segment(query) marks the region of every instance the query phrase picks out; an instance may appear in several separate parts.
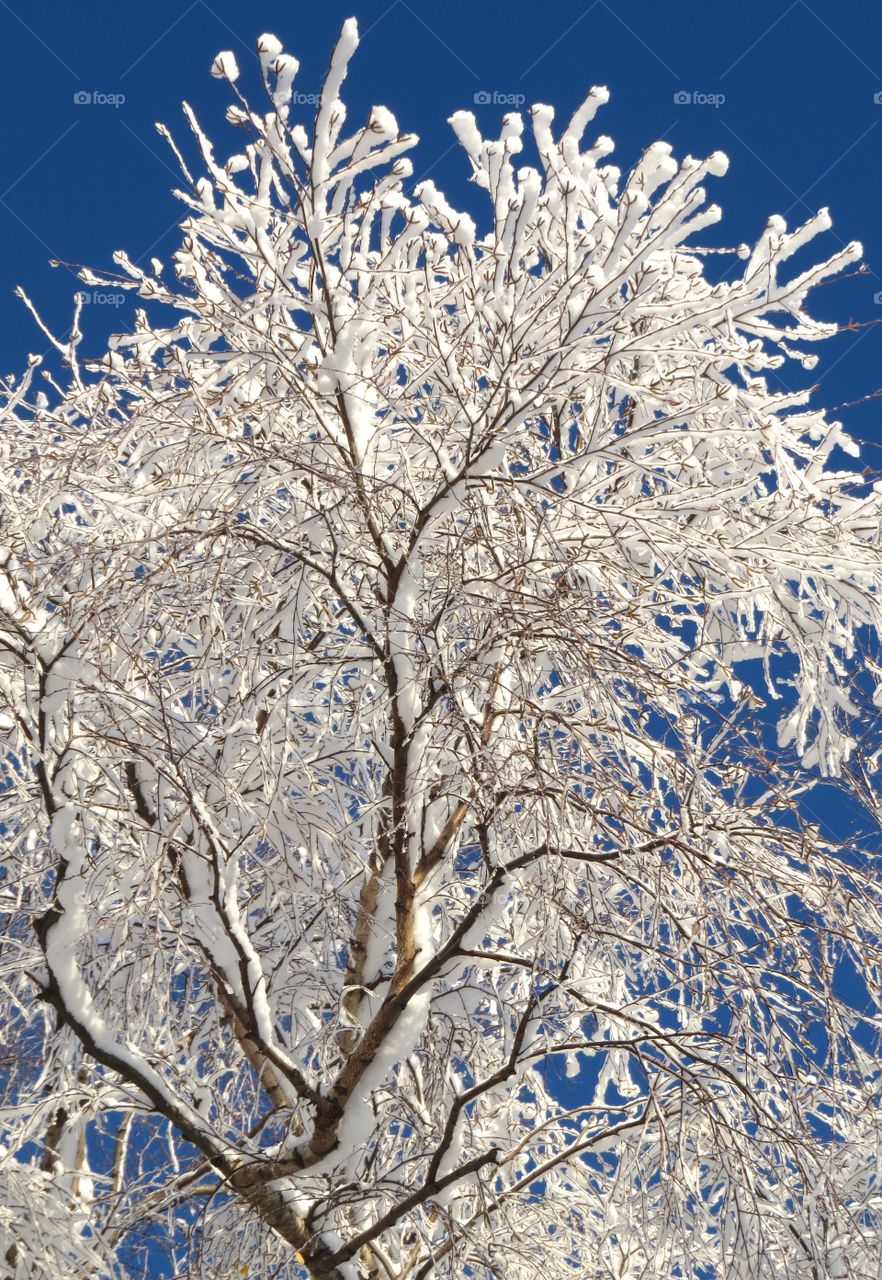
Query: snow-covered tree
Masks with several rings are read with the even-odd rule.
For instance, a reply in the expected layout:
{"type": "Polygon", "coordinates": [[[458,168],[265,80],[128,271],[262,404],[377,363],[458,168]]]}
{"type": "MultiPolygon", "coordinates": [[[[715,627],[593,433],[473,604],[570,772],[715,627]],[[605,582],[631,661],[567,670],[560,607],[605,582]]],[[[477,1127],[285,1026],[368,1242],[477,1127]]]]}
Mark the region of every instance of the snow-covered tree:
{"type": "Polygon", "coordinates": [[[350,133],[339,94],[358,33],[345,24],[309,128],[290,114],[297,63],[269,34],[257,43],[269,106],[249,107],[229,52],[212,69],[232,86],[243,149],[223,164],[189,110],[203,176],[178,152],[187,212],[173,270],[117,257],[121,280],[146,306],[101,359],[83,357],[79,318],[57,347],[66,373],[5,383],[0,419],[4,921],[2,1012],[12,1048],[0,1067],[3,1266],[16,1280],[149,1275],[396,1280],[589,1276],[614,1280],[871,1277],[880,1274],[880,1072],[876,1062],[882,897],[872,865],[822,839],[803,802],[818,775],[846,780],[878,678],[867,639],[882,630],[881,488],[831,451],[857,452],[838,424],[767,375],[836,328],[805,313],[810,288],[860,259],[857,244],[796,275],[787,261],[830,222],[825,210],[794,231],[772,217],[753,250],[702,247],[699,234],[720,218],[703,187],[727,168],[723,155],[675,162],[666,144],[652,145],[628,176],[607,163],[611,141],[581,142],[607,91],[596,88],[562,131],[545,105],[504,119],[499,138],[483,139],[471,113],[451,117],[488,214],[458,212],[430,180],[409,191],[411,136],[380,106],[350,133]]]}

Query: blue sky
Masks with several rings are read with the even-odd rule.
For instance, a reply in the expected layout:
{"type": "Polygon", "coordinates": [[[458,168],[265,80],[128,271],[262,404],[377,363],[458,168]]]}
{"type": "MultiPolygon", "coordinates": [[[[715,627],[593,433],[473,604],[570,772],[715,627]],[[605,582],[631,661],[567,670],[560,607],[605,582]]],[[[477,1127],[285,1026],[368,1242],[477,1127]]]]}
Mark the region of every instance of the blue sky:
{"type": "MultiPolygon", "coordinates": [[[[711,184],[711,197],[724,206],[724,223],[713,235],[720,245],[755,240],[770,213],[782,213],[793,226],[825,204],[832,209],[834,230],[807,250],[813,259],[852,239],[862,239],[870,273],[820,289],[813,302],[816,314],[862,325],[823,345],[816,402],[835,406],[867,396],[882,384],[882,34],[877,0],[742,0],[738,3],[544,0],[541,5],[463,0],[326,0],[314,7],[283,0],[155,0],[153,4],[0,0],[0,36],[4,73],[0,80],[4,164],[0,187],[0,373],[21,371],[29,351],[43,352],[47,344],[12,289],[24,285],[47,320],[62,332],[70,322],[75,275],[49,267],[50,257],[111,270],[113,249],[124,248],[134,259],[169,258],[178,242],[174,160],[152,126],[160,119],[193,154],[180,103],[186,96],[222,155],[241,144],[223,120],[230,89],[207,73],[220,49],[232,48],[243,70],[242,87],[261,95],[253,42],[264,31],[273,31],[301,61],[300,90],[315,93],[340,24],[354,12],[364,37],[346,88],[350,114],[360,118],[374,100],[391,107],[403,128],[421,134],[413,181],[431,175],[453,201],[481,212],[481,194],[467,184],[468,167],[445,120],[457,108],[473,108],[489,132],[514,99],[551,103],[565,117],[593,83],[608,83],[613,97],[594,124],[616,141],[615,162],[628,169],[651,141],[665,137],[679,156],[724,149],[733,161],[728,176],[711,184]]],[[[866,442],[865,463],[882,466],[882,398],[841,411],[851,432],[866,442]]],[[[109,305],[91,305],[85,318],[86,351],[98,351],[108,333],[127,326],[129,312],[109,305]]],[[[804,385],[806,375],[785,369],[785,383],[804,385]]],[[[839,812],[819,799],[825,817],[839,812]]]]}
{"type": "MultiPolygon", "coordinates": [[[[113,249],[123,247],[134,257],[169,256],[176,242],[172,160],[152,127],[160,119],[185,139],[180,101],[191,100],[212,137],[223,139],[228,88],[206,74],[215,52],[230,47],[245,70],[257,35],[269,29],[301,60],[301,90],[315,91],[340,22],[354,12],[365,34],[349,80],[349,104],[356,115],[379,99],[422,138],[414,178],[430,173],[450,197],[473,201],[477,193],[465,186],[467,169],[445,120],[453,110],[474,105],[475,95],[519,95],[569,111],[592,83],[608,83],[613,99],[595,123],[617,142],[616,162],[627,169],[645,145],[664,136],[679,155],[726,149],[733,167],[711,192],[726,212],[719,243],[753,240],[772,211],[796,224],[822,204],[831,206],[835,224],[826,246],[861,238],[874,274],[823,289],[814,308],[841,319],[882,320],[882,200],[882,74],[882,34],[877,1],[740,0],[736,3],[544,0],[542,5],[458,0],[325,0],[313,7],[286,0],[157,0],[153,4],[0,0],[0,36],[5,74],[0,79],[4,164],[0,187],[0,372],[19,370],[28,351],[46,346],[11,290],[23,283],[49,318],[64,326],[76,280],[47,266],[49,257],[109,268],[113,249]],[[77,92],[125,99],[123,103],[76,103],[77,92]],[[692,103],[675,103],[677,92],[692,94],[692,103]]],[[[831,405],[858,398],[882,384],[882,327],[846,333],[824,352],[822,399],[831,405]]],[[[882,440],[882,400],[851,410],[846,419],[856,435],[882,440]]],[[[111,306],[91,315],[86,333],[96,342],[123,322],[111,306]]],[[[507,108],[491,103],[475,107],[487,129],[507,108]]]]}

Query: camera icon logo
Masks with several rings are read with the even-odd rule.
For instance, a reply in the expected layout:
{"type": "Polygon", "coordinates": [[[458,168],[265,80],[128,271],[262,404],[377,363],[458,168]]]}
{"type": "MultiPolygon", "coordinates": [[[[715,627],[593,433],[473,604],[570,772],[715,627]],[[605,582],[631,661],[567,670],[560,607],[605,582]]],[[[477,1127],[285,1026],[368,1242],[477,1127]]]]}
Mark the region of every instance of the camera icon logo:
{"type": "Polygon", "coordinates": [[[473,101],[477,105],[486,105],[491,103],[492,97],[490,92],[485,90],[475,92],[473,101]]]}
{"type": "Polygon", "coordinates": [[[874,93],[873,100],[876,105],[882,105],[882,91],[878,91],[874,93]]]}
{"type": "Polygon", "coordinates": [[[81,90],[75,92],[73,95],[73,103],[79,105],[86,105],[90,104],[92,100],[92,96],[89,91],[81,90]]]}
{"type": "Polygon", "coordinates": [[[673,99],[675,105],[685,105],[690,104],[692,100],[692,95],[690,91],[680,91],[674,92],[673,99]]]}
{"type": "Polygon", "coordinates": [[[877,305],[882,305],[882,290],[881,290],[874,293],[874,303],[877,305]]]}

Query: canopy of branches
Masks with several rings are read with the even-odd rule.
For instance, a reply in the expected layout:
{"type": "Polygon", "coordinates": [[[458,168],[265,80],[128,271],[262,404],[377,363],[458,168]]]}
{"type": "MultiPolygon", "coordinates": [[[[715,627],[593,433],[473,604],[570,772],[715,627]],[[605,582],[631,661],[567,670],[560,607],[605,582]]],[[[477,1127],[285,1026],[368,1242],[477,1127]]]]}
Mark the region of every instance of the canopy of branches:
{"type": "Polygon", "coordinates": [[[880,629],[882,487],[829,461],[856,448],[802,393],[782,393],[767,374],[836,331],[806,314],[808,290],[860,259],[859,244],[796,274],[787,261],[830,222],[825,211],[792,232],[774,217],[752,249],[705,248],[700,235],[720,218],[703,185],[726,170],[725,156],[678,161],[659,143],[625,176],[609,163],[610,139],[581,140],[606,92],[596,88],[562,130],[546,105],[505,117],[499,138],[484,139],[470,113],[451,118],[482,197],[472,219],[427,181],[411,186],[410,137],[382,107],[350,133],[339,93],[358,34],[350,21],[335,48],[316,115],[307,128],[290,106],[297,64],[270,35],[257,42],[268,105],[249,106],[231,53],[212,68],[231,84],[243,149],[222,163],[191,112],[201,177],[178,151],[187,213],[172,269],[117,256],[119,279],[146,307],[102,359],[83,358],[78,309],[70,338],[53,337],[66,373],[40,385],[39,361],[4,389],[1,425],[0,679],[6,922],[0,1002],[16,1050],[0,1068],[4,1261],[14,1278],[256,1275],[324,1280],[598,1276],[616,1280],[870,1277],[880,1273],[878,1004],[881,888],[871,865],[825,842],[801,805],[814,774],[873,783],[874,759],[855,749],[877,681],[866,640],[880,629]],[[861,1011],[842,999],[843,971],[860,973],[861,1011]]]}

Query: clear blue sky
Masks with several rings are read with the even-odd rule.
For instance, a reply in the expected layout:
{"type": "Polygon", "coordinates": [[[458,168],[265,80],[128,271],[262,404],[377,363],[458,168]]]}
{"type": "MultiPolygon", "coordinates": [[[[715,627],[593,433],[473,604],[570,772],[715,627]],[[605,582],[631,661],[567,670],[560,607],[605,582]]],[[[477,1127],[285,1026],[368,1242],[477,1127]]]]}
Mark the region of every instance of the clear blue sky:
{"type": "MultiPolygon", "coordinates": [[[[814,304],[832,318],[882,319],[882,201],[882,75],[882,36],[878,0],[778,0],[581,2],[546,0],[541,5],[461,0],[325,0],[311,7],[286,0],[160,0],[148,5],[95,0],[80,6],[57,0],[0,0],[3,145],[0,212],[4,251],[0,260],[0,372],[18,370],[28,350],[44,348],[11,289],[23,283],[57,324],[64,325],[76,280],[47,266],[49,257],[109,267],[112,249],[123,247],[134,257],[169,255],[176,242],[170,159],[152,124],[161,119],[184,139],[180,99],[192,101],[212,137],[223,138],[228,88],[206,75],[215,52],[232,47],[244,71],[257,34],[272,30],[301,61],[301,89],[314,92],[341,21],[354,12],[365,36],[349,81],[349,103],[357,114],[379,99],[422,138],[414,177],[430,174],[454,198],[475,200],[463,183],[467,170],[445,122],[452,110],[473,105],[476,93],[518,94],[569,111],[592,83],[609,83],[613,99],[596,122],[617,144],[616,162],[626,169],[649,142],[664,136],[680,155],[723,148],[733,160],[729,175],[712,188],[726,215],[720,243],[755,238],[769,212],[782,213],[794,224],[822,205],[830,205],[835,222],[828,246],[859,237],[875,275],[827,288],[814,304]],[[75,103],[76,92],[125,96],[121,105],[75,103]],[[722,103],[675,103],[676,92],[725,97],[722,103]]],[[[853,399],[882,384],[882,326],[844,335],[822,361],[823,397],[829,405],[853,399]]],[[[882,400],[847,414],[854,433],[882,440],[882,400]]],[[[105,307],[86,330],[97,341],[122,322],[105,307]]],[[[476,107],[488,129],[505,105],[476,107]]]]}
{"type": "MultiPolygon", "coordinates": [[[[240,144],[223,120],[230,89],[207,74],[215,53],[231,47],[243,70],[242,86],[260,96],[256,64],[248,57],[260,32],[273,31],[303,64],[298,85],[305,94],[316,91],[340,23],[354,12],[364,36],[346,88],[351,113],[360,117],[375,99],[392,108],[402,128],[421,134],[414,179],[430,174],[453,201],[481,205],[445,119],[455,108],[474,107],[488,132],[508,106],[475,104],[475,95],[524,95],[525,103],[550,102],[565,116],[593,83],[608,83],[613,97],[595,124],[616,141],[615,162],[628,169],[645,146],[663,136],[680,156],[724,149],[733,161],[727,178],[712,183],[712,195],[726,214],[716,242],[754,241],[769,214],[782,213],[793,226],[823,205],[831,207],[835,230],[809,248],[812,257],[860,238],[873,274],[831,285],[815,296],[814,311],[828,318],[882,321],[882,34],[878,0],[669,1],[545,0],[540,4],[471,0],[327,0],[310,7],[287,0],[155,0],[151,3],[0,0],[1,97],[4,165],[0,186],[0,374],[22,369],[27,353],[47,346],[12,290],[23,283],[49,321],[63,330],[70,321],[74,276],[48,266],[50,257],[112,269],[111,251],[124,247],[134,259],[168,258],[177,244],[173,162],[152,124],[163,120],[193,154],[179,105],[186,96],[223,155],[240,144]],[[77,103],[76,94],[123,96],[125,101],[77,103]]],[[[830,406],[864,397],[882,384],[882,323],[844,334],[822,348],[820,401],[830,406]]],[[[864,461],[882,467],[882,404],[881,398],[841,412],[852,433],[870,442],[864,461]]],[[[85,319],[88,350],[97,350],[107,334],[128,324],[127,312],[93,305],[85,319]]],[[[784,379],[798,383],[805,376],[785,370],[784,379]]]]}

